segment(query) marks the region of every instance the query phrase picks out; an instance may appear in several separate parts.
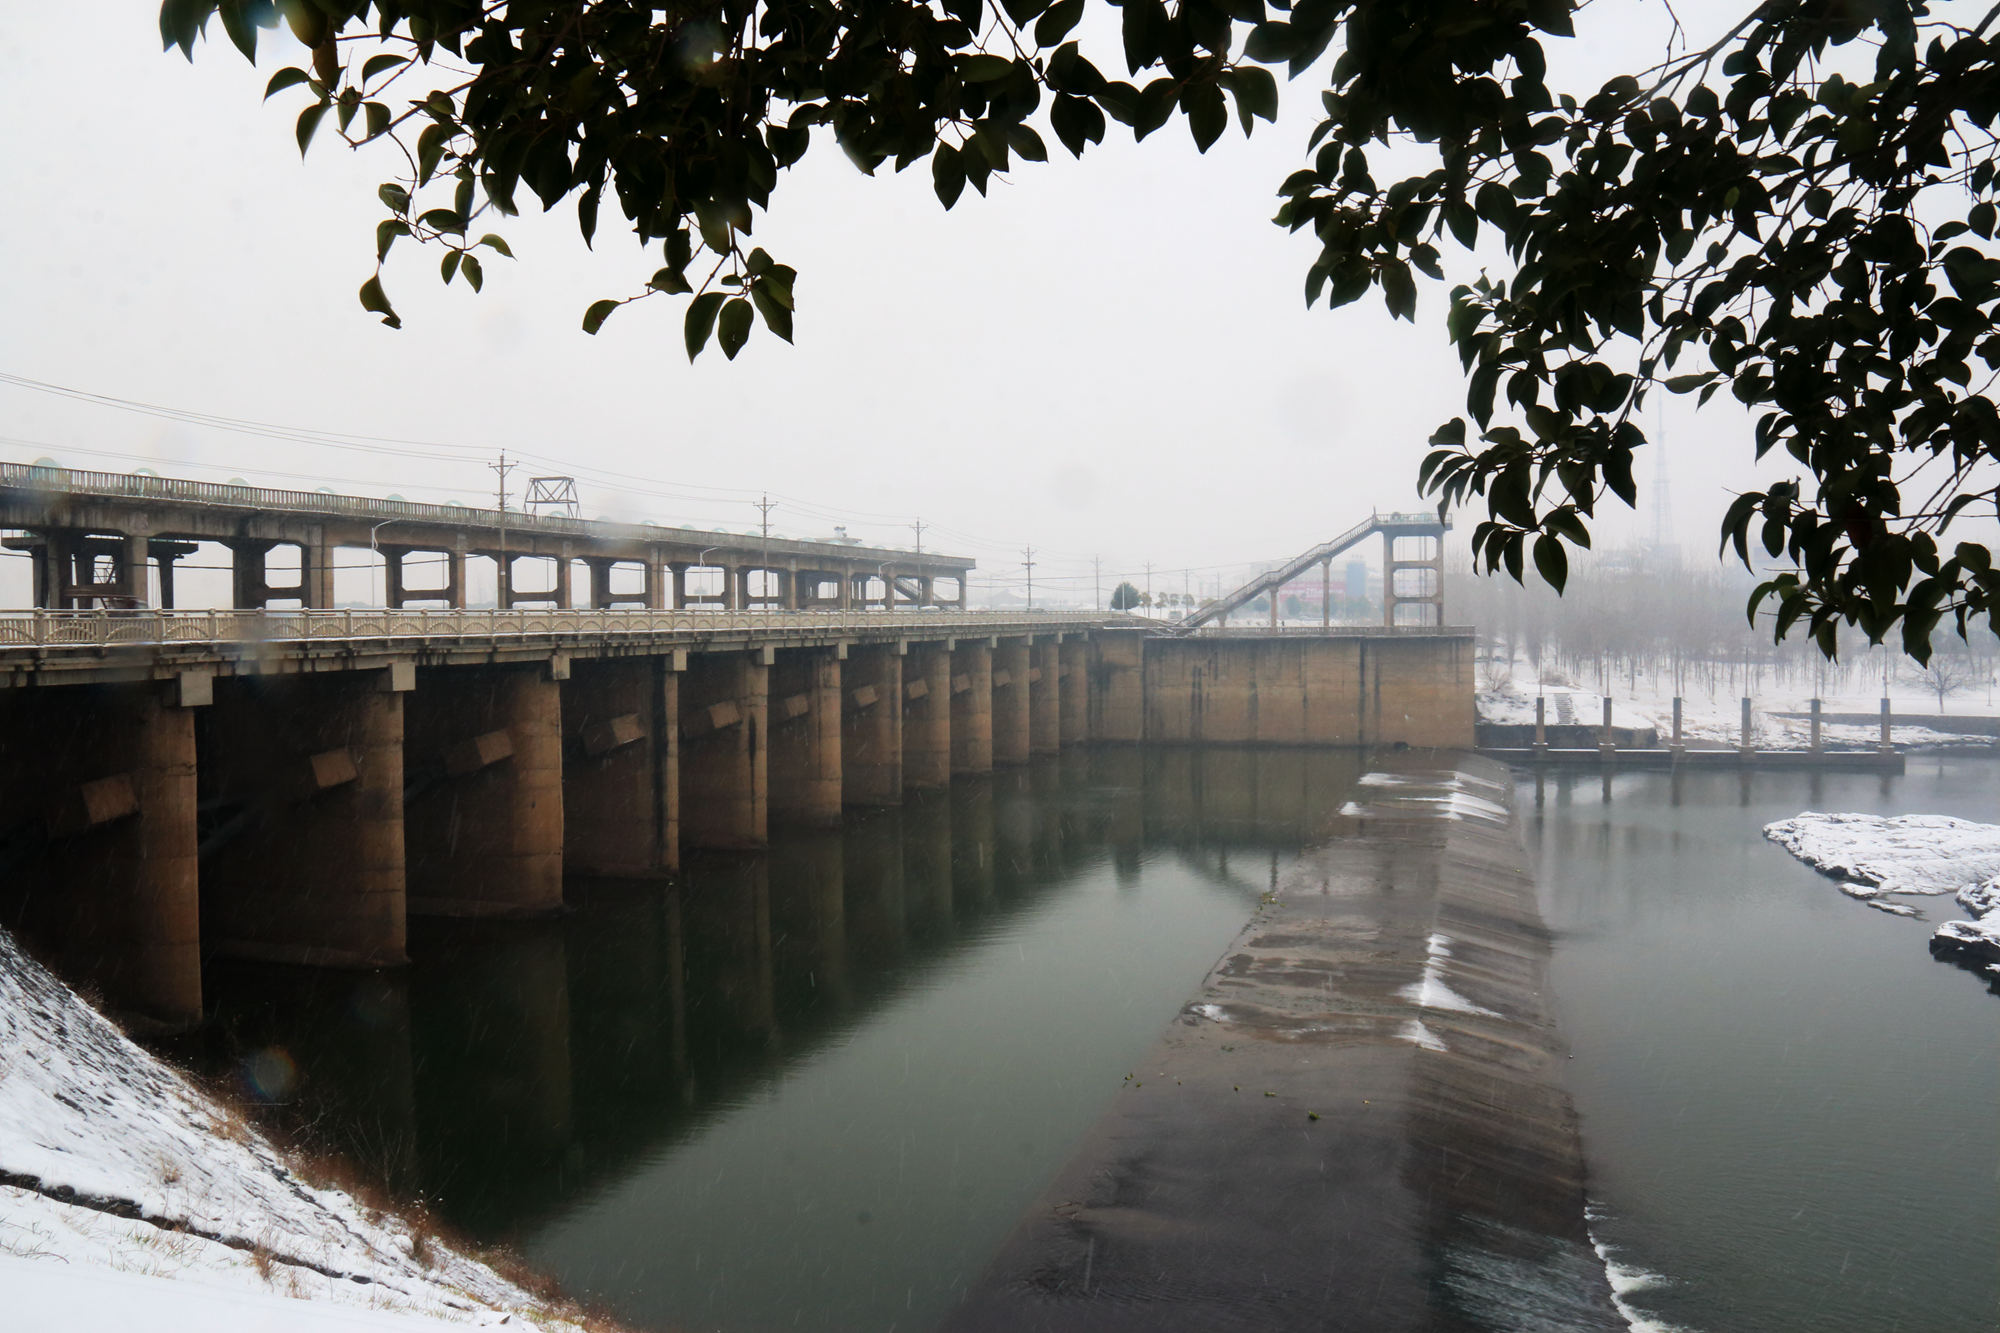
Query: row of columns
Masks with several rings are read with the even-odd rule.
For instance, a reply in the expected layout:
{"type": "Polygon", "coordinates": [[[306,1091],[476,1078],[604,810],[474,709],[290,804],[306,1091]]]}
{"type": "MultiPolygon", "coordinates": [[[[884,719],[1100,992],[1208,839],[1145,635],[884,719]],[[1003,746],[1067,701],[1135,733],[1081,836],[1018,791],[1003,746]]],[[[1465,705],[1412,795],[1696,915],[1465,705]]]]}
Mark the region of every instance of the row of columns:
{"type": "MultiPolygon", "coordinates": [[[[660,558],[626,562],[604,557],[471,551],[466,545],[447,550],[374,542],[384,562],[385,602],[392,609],[423,601],[463,610],[467,603],[466,560],[477,554],[497,561],[498,604],[504,608],[533,605],[603,609],[632,606],[663,610],[707,605],[729,610],[891,609],[938,604],[934,577],[926,574],[897,574],[890,565],[863,572],[732,565],[709,566],[660,558]],[[523,561],[553,561],[553,585],[543,589],[521,589],[516,568],[523,561]],[[719,569],[724,587],[720,593],[689,595],[686,578],[692,569],[719,569]],[[442,559],[442,579],[417,585],[410,580],[409,560],[415,555],[442,559]],[[614,592],[612,570],[623,562],[643,568],[643,586],[638,592],[614,592]],[[579,559],[586,567],[585,600],[577,601],[574,572],[579,559]],[[753,593],[753,575],[765,572],[775,588],[753,593]]],[[[174,607],[176,562],[198,550],[196,542],[128,534],[97,534],[76,530],[55,530],[6,540],[7,547],[29,551],[34,562],[35,606],[51,609],[174,607]]],[[[333,546],[321,530],[316,540],[298,544],[300,567],[295,582],[272,584],[269,556],[281,542],[245,539],[222,542],[231,554],[232,606],[259,609],[276,600],[295,600],[308,609],[333,607],[333,546]]],[[[964,610],[968,584],[961,578],[953,608],[964,610]]]]}
{"type": "Polygon", "coordinates": [[[0,690],[0,917],[49,949],[65,972],[99,987],[110,1009],[172,1028],[200,1020],[202,957],[220,955],[315,965],[378,967],[403,962],[408,915],[520,917],[560,910],[565,875],[656,878],[677,870],[682,848],[761,849],[773,824],[830,827],[848,807],[898,805],[905,795],[1098,738],[1136,741],[1142,671],[1136,635],[1096,642],[1052,635],[575,659],[558,656],[533,664],[381,669],[219,679],[193,673],[164,682],[0,690]]]}

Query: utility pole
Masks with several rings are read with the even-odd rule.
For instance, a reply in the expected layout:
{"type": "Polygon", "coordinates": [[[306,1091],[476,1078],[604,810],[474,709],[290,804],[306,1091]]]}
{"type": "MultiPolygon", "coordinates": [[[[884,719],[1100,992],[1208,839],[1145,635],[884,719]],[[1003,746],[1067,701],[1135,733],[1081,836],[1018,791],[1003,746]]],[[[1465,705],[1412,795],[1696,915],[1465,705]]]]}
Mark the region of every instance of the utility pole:
{"type": "Polygon", "coordinates": [[[1102,611],[1101,563],[1100,557],[1093,555],[1094,605],[1094,610],[1102,611]]]}
{"type": "Polygon", "coordinates": [[[922,533],[926,525],[920,518],[913,521],[912,526],[915,533],[915,553],[921,555],[923,550],[922,543],[922,533]]]}
{"type": "Polygon", "coordinates": [[[1150,614],[1153,605],[1152,592],[1152,578],[1153,566],[1151,562],[1147,562],[1144,566],[1146,583],[1145,592],[1145,604],[1150,614]]]}
{"type": "Polygon", "coordinates": [[[1033,587],[1032,572],[1035,564],[1032,545],[1023,549],[1023,566],[1026,572],[1027,594],[1027,610],[1033,610],[1033,587]]]}
{"type": "Polygon", "coordinates": [[[503,449],[497,463],[488,465],[497,475],[498,529],[498,543],[499,551],[496,579],[496,605],[499,610],[511,609],[511,575],[505,542],[508,488],[507,477],[520,465],[508,463],[503,449]]]}
{"type": "MultiPolygon", "coordinates": [[[[760,524],[762,539],[761,559],[764,569],[759,572],[762,576],[766,597],[772,596],[772,572],[769,567],[769,543],[770,533],[769,512],[777,505],[764,494],[756,504],[760,511],[760,524]]],[[[744,575],[743,599],[748,610],[749,592],[748,575],[744,575]]],[[[782,609],[782,597],[778,603],[782,609]]]]}

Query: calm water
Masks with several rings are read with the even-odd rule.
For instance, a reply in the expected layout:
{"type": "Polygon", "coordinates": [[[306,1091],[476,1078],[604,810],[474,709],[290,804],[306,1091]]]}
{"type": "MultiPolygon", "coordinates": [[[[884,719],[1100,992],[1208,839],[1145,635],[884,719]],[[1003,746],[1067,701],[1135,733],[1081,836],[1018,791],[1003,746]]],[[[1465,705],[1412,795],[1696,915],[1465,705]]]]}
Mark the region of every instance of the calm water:
{"type": "Polygon", "coordinates": [[[1665,1276],[1627,1299],[1663,1324],[1718,1333],[1760,1330],[1985,1330],[2000,1326],[2000,1000],[1972,973],[1931,959],[1924,944],[1934,921],[1961,916],[1949,899],[1923,900],[1931,923],[1894,918],[1855,902],[1760,834],[1763,824],[1807,810],[1943,814],[2000,822],[2000,762],[1913,757],[1903,778],[1808,774],[1618,775],[1607,793],[1596,775],[1548,781],[1528,835],[1540,862],[1544,914],[1557,935],[1552,981],[1573,1058],[1570,1069],[1601,1217],[1595,1228],[1621,1261],[1665,1276]]]}
{"type": "Polygon", "coordinates": [[[1349,753],[1123,750],[1067,756],[849,821],[840,833],[779,837],[768,854],[697,861],[673,889],[573,885],[574,912],[559,921],[420,931],[407,972],[364,979],[249,968],[212,969],[208,1065],[232,1074],[294,1133],[338,1150],[477,1239],[507,1241],[564,1282],[644,1326],[699,1328],[924,1329],[951,1307],[1292,859],[1346,796],[1364,760],[1349,753]]]}

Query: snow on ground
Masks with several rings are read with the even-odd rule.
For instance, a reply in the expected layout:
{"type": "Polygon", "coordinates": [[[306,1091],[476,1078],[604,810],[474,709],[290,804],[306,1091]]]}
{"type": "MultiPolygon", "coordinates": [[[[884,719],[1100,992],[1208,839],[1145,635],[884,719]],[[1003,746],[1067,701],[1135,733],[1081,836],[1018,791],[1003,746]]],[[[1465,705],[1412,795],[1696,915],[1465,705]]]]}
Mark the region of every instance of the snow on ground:
{"type": "Polygon", "coordinates": [[[1964,955],[1982,963],[1990,975],[2000,974],[2000,826],[1937,815],[1880,816],[1863,814],[1806,812],[1766,826],[1765,835],[1836,881],[1843,892],[1898,915],[1917,915],[1909,905],[1883,901],[1897,896],[1953,894],[1974,920],[1946,922],[1935,931],[1930,945],[1934,954],[1964,955]]]}
{"type": "Polygon", "coordinates": [[[321,1314],[295,1302],[267,1308],[265,1297],[294,1295],[346,1308],[368,1327],[436,1326],[438,1322],[576,1327],[541,1314],[543,1303],[490,1268],[363,1206],[340,1190],[313,1188],[297,1177],[268,1142],[106,1021],[0,932],[0,1259],[12,1326],[112,1327],[130,1324],[123,1312],[177,1311],[178,1324],[143,1316],[148,1333],[159,1327],[312,1327],[321,1314]],[[56,1324],[12,1323],[16,1299],[75,1303],[56,1324]],[[241,1306],[241,1317],[214,1318],[214,1310],[241,1306]]]}
{"type": "MultiPolygon", "coordinates": [[[[1477,696],[1478,721],[1486,724],[1533,725],[1537,695],[1544,697],[1547,724],[1601,726],[1603,695],[1598,691],[1538,680],[1524,665],[1477,696]]],[[[1760,749],[1803,750],[1810,746],[1810,719],[1778,715],[1809,713],[1811,691],[1765,690],[1752,695],[1752,740],[1760,749]]],[[[1742,741],[1740,696],[1711,695],[1691,687],[1683,702],[1683,738],[1686,744],[1736,746],[1742,741]]],[[[1672,681],[1641,676],[1623,691],[1613,688],[1613,726],[1621,728],[1655,728],[1663,745],[1672,736],[1672,681]]],[[[1993,736],[1895,722],[1896,716],[1937,716],[1937,702],[1906,691],[1892,694],[1892,740],[1905,747],[1996,744],[1993,736]]],[[[1842,748],[1870,748],[1879,741],[1878,724],[1823,723],[1822,744],[1842,748]]],[[[1823,714],[1876,714],[1880,697],[1830,696],[1822,700],[1823,714]]],[[[1996,710],[1973,698],[1952,698],[1951,711],[1971,716],[1989,716],[1996,710]]]]}

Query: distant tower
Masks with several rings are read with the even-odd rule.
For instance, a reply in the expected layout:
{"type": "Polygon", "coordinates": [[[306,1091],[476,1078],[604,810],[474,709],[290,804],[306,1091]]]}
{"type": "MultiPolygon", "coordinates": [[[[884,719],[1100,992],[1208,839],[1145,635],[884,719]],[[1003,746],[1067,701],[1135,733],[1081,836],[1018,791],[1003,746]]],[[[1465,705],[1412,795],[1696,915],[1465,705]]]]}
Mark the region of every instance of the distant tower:
{"type": "Polygon", "coordinates": [[[1680,551],[1675,539],[1671,503],[1671,485],[1667,450],[1664,441],[1655,439],[1654,444],[1656,451],[1656,465],[1653,483],[1653,518],[1650,554],[1654,562],[1667,567],[1677,567],[1680,562],[1680,551]]]}

